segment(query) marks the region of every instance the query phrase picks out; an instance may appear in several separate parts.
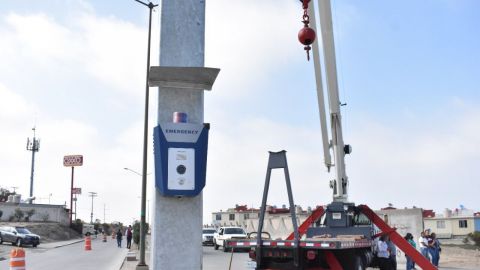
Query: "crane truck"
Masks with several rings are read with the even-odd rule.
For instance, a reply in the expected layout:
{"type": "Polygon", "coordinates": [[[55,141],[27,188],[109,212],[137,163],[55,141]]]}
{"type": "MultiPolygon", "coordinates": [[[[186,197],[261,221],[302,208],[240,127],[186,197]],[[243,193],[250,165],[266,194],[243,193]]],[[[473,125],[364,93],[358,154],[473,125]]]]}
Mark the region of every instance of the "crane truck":
{"type": "MultiPolygon", "coordinates": [[[[320,17],[320,23],[328,100],[331,140],[329,140],[329,132],[327,128],[321,66],[318,42],[313,43],[313,54],[322,139],[325,165],[328,172],[333,168],[335,172],[335,178],[329,182],[333,192],[333,201],[325,207],[320,207],[314,210],[304,223],[298,226],[291,188],[286,156],[286,151],[270,152],[256,239],[232,240],[226,241],[225,246],[230,249],[250,247],[249,257],[255,262],[256,269],[302,269],[363,270],[369,267],[375,266],[374,254],[375,238],[383,234],[388,234],[393,243],[407,254],[424,270],[432,270],[436,268],[392,228],[380,218],[366,205],[356,205],[348,200],[349,184],[345,169],[345,156],[351,153],[352,149],[350,145],[344,143],[343,139],[339,96],[330,0],[317,0],[320,17]],[[294,231],[285,240],[262,239],[263,225],[270,181],[271,169],[284,169],[293,227],[294,231]],[[333,155],[332,163],[331,151],[333,155]]],[[[315,28],[315,12],[310,9],[309,19],[315,28]]],[[[310,0],[302,0],[304,10],[310,0]]]]}

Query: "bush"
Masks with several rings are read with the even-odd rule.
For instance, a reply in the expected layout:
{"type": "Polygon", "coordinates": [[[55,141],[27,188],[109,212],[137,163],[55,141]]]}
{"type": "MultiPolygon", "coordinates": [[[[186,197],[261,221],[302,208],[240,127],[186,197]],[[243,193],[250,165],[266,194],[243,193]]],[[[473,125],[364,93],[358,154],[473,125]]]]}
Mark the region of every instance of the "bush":
{"type": "Polygon", "coordinates": [[[468,237],[468,238],[474,242],[476,246],[480,247],[480,233],[479,231],[475,231],[475,232],[469,234],[468,237]]]}
{"type": "Polygon", "coordinates": [[[111,235],[112,233],[112,229],[110,224],[104,223],[103,223],[101,227],[103,232],[108,235],[111,235]]]}
{"type": "MultiPolygon", "coordinates": [[[[140,242],[140,223],[141,222],[137,221],[133,224],[132,228],[133,230],[133,239],[134,243],[138,245],[140,242]]],[[[145,223],[145,232],[148,232],[149,224],[147,223],[145,223]]]]}
{"type": "Polygon", "coordinates": [[[45,212],[41,214],[40,213],[40,217],[43,222],[47,222],[49,219],[49,213],[45,212]]]}
{"type": "Polygon", "coordinates": [[[13,215],[17,222],[20,222],[21,220],[25,215],[25,214],[20,208],[16,208],[13,215]]]}
{"type": "Polygon", "coordinates": [[[82,234],[83,228],[83,224],[81,220],[80,219],[76,219],[74,222],[73,221],[70,227],[74,230],[80,234],[82,234]]]}
{"type": "Polygon", "coordinates": [[[25,218],[26,223],[27,222],[29,222],[31,217],[35,214],[35,209],[31,209],[25,212],[26,215],[25,218]]]}

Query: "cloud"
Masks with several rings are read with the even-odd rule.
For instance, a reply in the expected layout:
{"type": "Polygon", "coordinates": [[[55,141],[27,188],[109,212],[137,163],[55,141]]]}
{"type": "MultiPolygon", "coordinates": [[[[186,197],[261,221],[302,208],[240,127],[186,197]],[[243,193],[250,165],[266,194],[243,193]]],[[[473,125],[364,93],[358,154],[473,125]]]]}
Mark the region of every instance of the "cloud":
{"type": "MultiPolygon", "coordinates": [[[[465,204],[474,209],[478,208],[475,191],[480,188],[477,180],[480,175],[471,169],[480,161],[480,139],[477,135],[480,131],[479,119],[480,111],[470,106],[453,106],[450,110],[442,112],[432,112],[413,119],[407,115],[407,122],[393,120],[387,123],[366,114],[356,116],[348,122],[353,124],[345,135],[345,141],[353,145],[353,153],[346,157],[346,170],[350,180],[349,199],[354,202],[367,204],[374,208],[381,208],[392,202],[397,207],[410,207],[414,206],[433,209],[439,211],[446,207],[454,207],[461,203],[465,204]],[[433,119],[448,119],[456,128],[442,122],[433,119]],[[454,117],[447,116],[452,110],[454,117]]],[[[329,181],[335,177],[334,173],[328,174],[324,168],[320,132],[314,127],[293,125],[289,123],[259,117],[254,119],[240,119],[228,128],[211,130],[208,177],[204,198],[205,206],[204,219],[210,221],[212,212],[226,209],[237,204],[246,204],[250,207],[259,207],[263,191],[268,159],[267,151],[287,150],[287,153],[295,203],[304,207],[326,204],[332,201],[332,191],[329,187],[329,181]]],[[[268,202],[279,206],[288,202],[283,173],[277,170],[272,176],[272,182],[268,202]]]]}
{"type": "Polygon", "coordinates": [[[480,140],[477,135],[480,130],[480,126],[477,119],[480,115],[479,109],[464,107],[450,107],[451,110],[446,110],[438,114],[434,112],[419,115],[414,119],[408,118],[409,122],[393,121],[388,124],[382,123],[372,118],[367,119],[363,116],[362,127],[356,127],[350,135],[354,149],[352,156],[348,158],[347,164],[350,174],[353,198],[366,202],[370,201],[376,207],[381,207],[391,201],[398,206],[413,206],[431,208],[438,210],[448,207],[453,207],[462,202],[474,208],[479,206],[472,200],[475,196],[474,191],[480,187],[476,180],[480,175],[471,169],[480,161],[480,154],[475,150],[480,148],[480,140]]]}
{"type": "MultiPolygon", "coordinates": [[[[84,166],[75,169],[75,186],[84,189],[78,201],[78,217],[88,220],[90,212],[90,199],[86,196],[88,191],[96,191],[100,195],[95,200],[95,218],[103,218],[99,205],[107,204],[107,220],[118,220],[131,223],[131,217],[138,217],[140,182],[136,176],[129,175],[122,167],[130,166],[140,170],[143,125],[138,122],[117,120],[112,114],[110,124],[104,123],[100,117],[107,112],[113,112],[120,115],[125,109],[125,104],[132,104],[128,97],[138,97],[142,100],[144,93],[137,89],[144,89],[146,31],[118,18],[96,16],[87,10],[77,13],[68,11],[72,16],[62,23],[47,13],[25,14],[10,12],[0,24],[2,39],[0,46],[0,117],[3,126],[0,133],[2,148],[0,159],[2,164],[1,187],[17,186],[24,197],[28,195],[30,184],[31,153],[25,149],[27,136],[32,137],[31,128],[36,124],[38,137],[41,141],[40,149],[35,158],[34,193],[39,202],[46,203],[50,193],[52,203],[69,205],[70,169],[63,167],[62,157],[69,154],[83,154],[85,158],[84,166]],[[86,120],[85,115],[99,116],[86,120]]],[[[136,111],[128,108],[131,113],[136,111]]]]}
{"type": "Polygon", "coordinates": [[[297,32],[304,26],[300,23],[303,12],[300,2],[271,0],[263,1],[228,1],[216,0],[207,2],[206,19],[206,66],[220,67],[222,70],[214,88],[219,90],[213,98],[233,99],[250,95],[252,90],[257,88],[259,83],[267,79],[273,70],[281,67],[290,66],[299,63],[291,61],[293,55],[301,56],[293,59],[304,60],[305,54],[303,48],[297,39],[297,32]]]}
{"type": "Polygon", "coordinates": [[[11,91],[4,85],[0,84],[0,108],[2,108],[0,111],[0,116],[2,119],[9,120],[13,116],[19,117],[27,115],[31,111],[30,106],[26,100],[21,96],[11,91]]]}
{"type": "MultiPolygon", "coordinates": [[[[139,177],[122,169],[128,167],[140,172],[143,140],[142,108],[145,65],[146,29],[116,17],[96,15],[94,8],[83,8],[79,11],[65,10],[71,15],[63,21],[49,13],[33,13],[10,12],[0,23],[0,109],[2,150],[0,154],[2,186],[18,186],[24,195],[29,189],[31,153],[25,150],[26,137],[32,136],[31,129],[35,123],[42,146],[36,160],[35,183],[36,196],[44,198],[53,193],[52,202],[62,204],[69,201],[70,169],[62,166],[62,156],[68,154],[84,154],[85,166],[75,169],[75,185],[84,189],[78,203],[78,216],[88,221],[91,201],[86,195],[88,191],[98,192],[94,207],[95,217],[103,218],[102,204],[106,204],[107,221],[118,220],[129,222],[138,216],[140,185],[139,177]]],[[[211,212],[241,204],[258,207],[261,200],[269,151],[287,150],[295,202],[305,207],[331,202],[332,192],[327,183],[335,176],[326,173],[323,165],[320,132],[316,123],[316,111],[305,108],[316,104],[292,99],[306,95],[290,89],[312,88],[311,63],[305,63],[305,53],[295,37],[302,26],[300,19],[302,12],[299,1],[232,1],[212,0],[207,3],[206,65],[223,68],[212,92],[206,94],[208,119],[213,124],[210,133],[207,185],[204,192],[204,221],[209,222],[211,212]],[[298,122],[291,115],[302,117],[298,122]]],[[[345,139],[353,145],[353,154],[347,158],[351,200],[378,208],[391,202],[398,206],[445,207],[461,203],[474,208],[479,175],[474,169],[480,159],[476,150],[480,148],[477,101],[458,97],[450,104],[436,104],[443,109],[419,113],[417,108],[406,108],[403,114],[387,121],[372,112],[355,112],[345,127],[345,139]]],[[[273,174],[269,203],[280,205],[287,202],[283,173],[277,170],[273,174]]],[[[355,14],[355,10],[342,6],[338,14],[355,14]]],[[[153,170],[152,154],[149,154],[149,173],[153,170]]],[[[150,113],[151,127],[155,121],[155,113],[150,113]]],[[[152,51],[153,60],[158,52],[152,51]]],[[[152,92],[152,105],[156,101],[152,92]]]]}

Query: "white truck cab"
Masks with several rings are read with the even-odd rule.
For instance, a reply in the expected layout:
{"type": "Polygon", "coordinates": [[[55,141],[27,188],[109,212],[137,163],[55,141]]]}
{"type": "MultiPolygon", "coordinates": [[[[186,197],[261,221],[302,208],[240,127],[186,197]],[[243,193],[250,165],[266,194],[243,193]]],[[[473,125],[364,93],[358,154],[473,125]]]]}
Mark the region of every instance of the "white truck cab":
{"type": "Polygon", "coordinates": [[[213,239],[214,249],[218,250],[219,246],[222,246],[224,251],[226,252],[227,250],[225,246],[225,242],[226,240],[235,239],[245,239],[247,238],[247,234],[245,230],[241,227],[220,227],[214,235],[213,239]]]}

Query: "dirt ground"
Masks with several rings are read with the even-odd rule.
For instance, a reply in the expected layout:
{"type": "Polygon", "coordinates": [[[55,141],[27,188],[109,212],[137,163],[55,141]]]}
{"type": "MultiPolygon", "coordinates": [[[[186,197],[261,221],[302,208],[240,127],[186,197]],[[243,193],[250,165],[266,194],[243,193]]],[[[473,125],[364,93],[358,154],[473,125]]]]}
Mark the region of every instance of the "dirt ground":
{"type": "MultiPolygon", "coordinates": [[[[69,228],[69,226],[56,223],[46,223],[24,222],[0,222],[0,226],[22,226],[28,228],[31,232],[36,234],[41,237],[41,243],[47,243],[52,242],[69,240],[74,239],[81,238],[81,235],[75,231],[69,228]]],[[[4,243],[3,245],[0,245],[0,260],[6,258],[8,254],[10,247],[8,243],[4,243]]]]}
{"type": "Polygon", "coordinates": [[[458,246],[447,246],[443,245],[440,260],[440,267],[448,267],[472,269],[480,269],[480,248],[467,247],[468,249],[458,246]]]}

